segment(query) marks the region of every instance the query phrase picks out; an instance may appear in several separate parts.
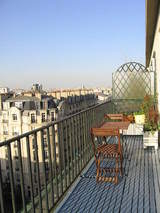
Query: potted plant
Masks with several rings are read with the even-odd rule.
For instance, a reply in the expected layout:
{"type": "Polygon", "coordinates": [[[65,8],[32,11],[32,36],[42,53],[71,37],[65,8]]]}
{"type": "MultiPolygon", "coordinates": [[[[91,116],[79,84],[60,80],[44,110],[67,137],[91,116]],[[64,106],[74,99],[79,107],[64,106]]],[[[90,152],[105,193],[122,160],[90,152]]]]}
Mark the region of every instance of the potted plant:
{"type": "Polygon", "coordinates": [[[135,123],[137,124],[141,124],[142,126],[145,122],[145,115],[143,111],[144,110],[140,110],[140,111],[134,113],[135,123]]]}
{"type": "Polygon", "coordinates": [[[151,95],[146,95],[142,104],[142,108],[144,112],[145,116],[145,119],[143,131],[144,131],[143,136],[144,148],[146,148],[148,146],[154,146],[156,150],[157,148],[158,150],[158,115],[157,102],[155,97],[151,95]]]}
{"type": "Polygon", "coordinates": [[[123,120],[125,121],[129,121],[131,123],[135,123],[134,117],[133,113],[127,114],[128,113],[124,113],[123,116],[123,120]]]}

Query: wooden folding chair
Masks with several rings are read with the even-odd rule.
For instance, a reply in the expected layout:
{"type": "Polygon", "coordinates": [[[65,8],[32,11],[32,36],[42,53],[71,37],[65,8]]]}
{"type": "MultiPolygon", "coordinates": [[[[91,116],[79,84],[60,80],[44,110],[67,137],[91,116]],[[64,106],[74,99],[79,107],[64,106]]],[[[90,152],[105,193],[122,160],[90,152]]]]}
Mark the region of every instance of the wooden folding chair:
{"type": "Polygon", "coordinates": [[[96,165],[97,174],[96,175],[96,180],[98,181],[115,182],[117,185],[118,181],[118,177],[119,171],[121,176],[122,176],[122,150],[120,140],[120,134],[118,129],[111,130],[99,128],[91,128],[92,145],[93,147],[96,165]],[[103,143],[99,144],[96,147],[96,142],[99,137],[103,140],[105,138],[110,136],[113,136],[118,138],[118,143],[116,144],[103,143]],[[103,164],[103,160],[106,158],[111,159],[115,159],[115,167],[113,168],[108,167],[108,168],[101,166],[103,164]],[[107,172],[116,174],[113,176],[106,176],[107,172]]]}

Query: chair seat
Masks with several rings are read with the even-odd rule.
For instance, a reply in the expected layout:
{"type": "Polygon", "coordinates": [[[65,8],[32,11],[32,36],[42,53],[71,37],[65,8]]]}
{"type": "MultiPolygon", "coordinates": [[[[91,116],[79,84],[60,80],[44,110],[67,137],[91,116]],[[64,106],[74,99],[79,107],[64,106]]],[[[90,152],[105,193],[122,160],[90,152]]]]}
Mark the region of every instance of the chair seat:
{"type": "Polygon", "coordinates": [[[98,155],[102,155],[106,157],[117,157],[121,154],[120,153],[118,149],[118,145],[116,144],[104,144],[100,146],[97,148],[97,151],[98,155]]]}

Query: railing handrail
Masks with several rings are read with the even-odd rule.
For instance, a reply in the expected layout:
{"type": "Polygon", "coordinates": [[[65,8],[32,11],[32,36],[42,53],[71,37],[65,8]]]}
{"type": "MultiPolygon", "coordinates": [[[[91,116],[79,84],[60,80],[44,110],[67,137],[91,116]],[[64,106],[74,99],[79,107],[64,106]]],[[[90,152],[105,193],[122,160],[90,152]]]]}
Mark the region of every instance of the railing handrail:
{"type": "Polygon", "coordinates": [[[11,143],[16,141],[25,137],[29,137],[27,136],[32,135],[38,132],[50,127],[54,125],[62,122],[66,120],[74,117],[80,114],[96,108],[105,104],[111,102],[111,100],[108,100],[104,102],[99,104],[99,103],[91,107],[89,107],[81,111],[65,117],[65,118],[60,119],[56,121],[53,121],[48,124],[43,126],[27,132],[20,135],[16,136],[4,141],[0,142],[0,147],[5,146],[11,144],[11,143]]]}

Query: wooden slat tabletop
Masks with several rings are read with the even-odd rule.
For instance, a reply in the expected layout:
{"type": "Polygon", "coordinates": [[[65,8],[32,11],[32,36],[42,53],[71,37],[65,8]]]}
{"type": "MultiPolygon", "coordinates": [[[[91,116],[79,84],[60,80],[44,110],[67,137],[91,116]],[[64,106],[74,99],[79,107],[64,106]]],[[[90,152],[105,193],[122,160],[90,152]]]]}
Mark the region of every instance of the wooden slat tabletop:
{"type": "Polygon", "coordinates": [[[126,121],[122,121],[118,122],[106,122],[101,125],[100,128],[109,129],[117,129],[124,130],[128,129],[130,122],[126,121]]]}

